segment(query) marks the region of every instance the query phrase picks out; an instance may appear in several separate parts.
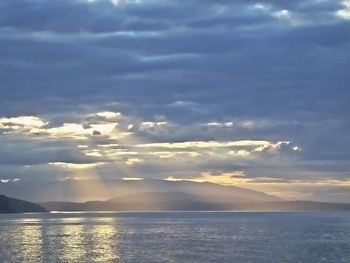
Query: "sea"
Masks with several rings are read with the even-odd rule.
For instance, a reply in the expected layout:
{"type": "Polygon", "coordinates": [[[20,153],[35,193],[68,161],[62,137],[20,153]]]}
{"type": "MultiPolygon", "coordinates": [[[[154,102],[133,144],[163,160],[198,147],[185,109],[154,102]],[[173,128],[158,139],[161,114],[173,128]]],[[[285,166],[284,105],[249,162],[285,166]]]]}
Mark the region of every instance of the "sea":
{"type": "Polygon", "coordinates": [[[344,212],[181,212],[95,212],[93,213],[60,213],[6,214],[0,215],[0,262],[36,262],[60,263],[67,262],[80,262],[84,263],[101,262],[145,263],[168,262],[180,263],[193,262],[204,263],[209,262],[226,263],[297,263],[301,262],[350,263],[350,212],[344,212]]]}

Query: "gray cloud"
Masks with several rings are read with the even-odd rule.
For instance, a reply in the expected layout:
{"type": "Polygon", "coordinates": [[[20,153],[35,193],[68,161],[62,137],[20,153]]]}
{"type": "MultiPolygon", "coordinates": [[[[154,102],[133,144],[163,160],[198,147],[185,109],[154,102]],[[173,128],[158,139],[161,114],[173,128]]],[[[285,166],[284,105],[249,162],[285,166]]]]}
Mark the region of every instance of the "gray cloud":
{"type": "MultiPolygon", "coordinates": [[[[328,177],[344,180],[348,177],[350,150],[349,122],[350,102],[349,82],[350,52],[350,21],[336,13],[343,8],[342,1],[232,1],[184,1],[170,0],[132,1],[122,0],[116,5],[107,0],[90,2],[81,0],[48,1],[44,0],[3,0],[0,4],[1,13],[0,22],[0,117],[37,116],[50,121],[49,127],[59,127],[65,123],[97,124],[105,121],[88,114],[104,111],[122,112],[123,117],[118,123],[119,132],[127,132],[130,124],[133,138],[145,142],[226,141],[249,139],[253,140],[288,141],[302,150],[296,152],[281,148],[278,156],[265,155],[253,161],[212,160],[204,164],[185,166],[193,178],[204,171],[245,171],[252,179],[260,176],[287,179],[312,177],[319,180],[328,177]],[[159,118],[171,125],[167,126],[142,127],[142,122],[160,122],[159,118]],[[230,129],[221,124],[233,122],[230,129]],[[209,122],[219,125],[206,126],[209,122]]],[[[0,125],[0,166],[11,166],[11,178],[23,177],[26,172],[21,169],[26,165],[44,165],[51,162],[63,162],[80,164],[93,163],[102,159],[86,155],[76,146],[81,142],[28,135],[18,133],[14,139],[0,125]]],[[[135,166],[135,172],[166,178],[169,170],[178,175],[176,164],[164,166],[150,160],[135,166]]],[[[94,136],[89,137],[89,147],[121,141],[103,135],[97,129],[94,136]]],[[[110,169],[99,167],[105,177],[114,172],[110,169]]],[[[57,173],[49,168],[43,168],[42,173],[57,173]]],[[[132,144],[123,142],[124,148],[132,149],[132,144]]]]}

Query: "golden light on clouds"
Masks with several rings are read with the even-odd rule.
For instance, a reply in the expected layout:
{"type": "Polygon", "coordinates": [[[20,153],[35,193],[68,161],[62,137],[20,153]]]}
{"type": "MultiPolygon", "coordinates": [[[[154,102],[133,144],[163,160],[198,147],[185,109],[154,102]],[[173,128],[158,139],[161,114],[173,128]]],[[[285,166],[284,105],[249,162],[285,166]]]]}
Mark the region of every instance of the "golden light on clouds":
{"type": "MultiPolygon", "coordinates": [[[[5,125],[11,131],[28,136],[37,136],[43,139],[54,139],[58,141],[71,142],[76,152],[81,153],[82,163],[59,161],[48,162],[48,167],[60,169],[65,173],[65,180],[74,181],[78,180],[93,179],[102,193],[105,185],[99,172],[114,167],[123,173],[120,178],[124,180],[141,180],[148,177],[143,175],[140,169],[144,166],[151,167],[157,167],[168,170],[163,172],[162,176],[154,175],[158,178],[166,178],[170,181],[182,181],[207,182],[224,185],[234,185],[259,190],[269,190],[277,192],[277,188],[271,188],[272,184],[257,183],[242,171],[233,171],[213,173],[205,167],[207,173],[200,169],[210,163],[220,162],[224,164],[231,163],[232,161],[253,162],[263,157],[266,152],[271,156],[279,156],[281,147],[286,147],[291,151],[298,152],[302,148],[285,140],[274,141],[270,140],[241,139],[233,140],[192,140],[176,142],[165,139],[161,142],[142,136],[146,134],[155,136],[162,135],[171,135],[179,126],[168,121],[161,116],[152,121],[148,121],[127,117],[118,112],[108,111],[103,111],[84,115],[83,114],[80,121],[51,124],[39,117],[31,116],[26,116],[11,118],[0,118],[0,129],[4,129],[5,125]],[[186,169],[180,176],[167,176],[174,168],[186,169]],[[193,174],[189,179],[186,175],[187,171],[193,174]],[[39,134],[33,134],[34,129],[39,134]],[[195,171],[198,176],[193,176],[195,171]],[[18,125],[22,129],[17,129],[18,125]]],[[[227,131],[235,128],[234,122],[229,121],[225,122],[208,122],[204,126],[211,127],[210,131],[221,129],[227,131]]],[[[83,195],[93,190],[87,187],[75,190],[83,195]]],[[[258,124],[253,121],[248,121],[245,125],[252,129],[258,124]]],[[[203,129],[203,123],[199,123],[196,128],[203,129]]],[[[237,122],[237,128],[241,128],[243,122],[237,122]]]]}
{"type": "Polygon", "coordinates": [[[66,138],[83,139],[87,139],[87,137],[94,135],[107,135],[111,133],[117,125],[112,123],[96,124],[90,124],[87,128],[86,126],[85,128],[83,124],[71,123],[65,123],[61,126],[55,127],[54,128],[46,129],[45,131],[50,137],[59,138],[66,138]]]}
{"type": "Polygon", "coordinates": [[[96,116],[103,117],[105,120],[110,121],[117,121],[122,115],[121,113],[117,112],[106,111],[104,112],[100,112],[96,113],[96,116]]]}
{"type": "Polygon", "coordinates": [[[35,116],[20,116],[18,117],[4,118],[0,118],[0,129],[4,129],[7,130],[6,133],[11,132],[35,133],[39,132],[49,123],[47,122],[46,122],[40,118],[35,116]]]}
{"type": "Polygon", "coordinates": [[[77,170],[94,168],[98,166],[100,166],[104,164],[103,162],[93,163],[79,164],[75,163],[59,162],[49,162],[48,165],[59,168],[71,170],[77,170]]]}
{"type": "Polygon", "coordinates": [[[123,177],[122,180],[125,181],[140,181],[144,180],[144,178],[138,177],[123,177]]]}
{"type": "Polygon", "coordinates": [[[117,112],[97,112],[99,113],[87,115],[86,119],[79,122],[67,122],[54,126],[50,126],[50,123],[37,116],[23,116],[7,118],[0,118],[0,129],[6,130],[7,133],[12,132],[21,133],[29,135],[37,135],[60,139],[86,139],[91,136],[98,135],[120,137],[122,136],[115,129],[118,125],[117,121],[121,116],[121,114],[117,112]],[[102,119],[93,119],[96,117],[100,118],[102,119]]]}
{"type": "Polygon", "coordinates": [[[143,163],[145,161],[139,158],[129,158],[126,160],[126,164],[129,166],[131,166],[143,163]]]}
{"type": "Polygon", "coordinates": [[[260,149],[265,149],[269,147],[277,148],[284,143],[288,144],[288,141],[282,141],[274,143],[268,141],[260,140],[240,140],[236,141],[193,141],[182,142],[166,143],[155,143],[143,144],[137,145],[137,147],[160,148],[176,148],[180,149],[189,148],[211,148],[232,147],[256,147],[257,151],[260,151],[260,149]]]}
{"type": "Polygon", "coordinates": [[[171,176],[170,176],[164,180],[171,181],[185,181],[198,182],[202,183],[205,182],[217,184],[224,185],[232,186],[237,185],[244,181],[243,177],[245,176],[244,172],[240,171],[233,171],[235,172],[226,173],[222,173],[218,175],[214,175],[210,173],[206,172],[202,173],[200,176],[192,178],[178,178],[171,176]]]}
{"type": "Polygon", "coordinates": [[[90,125],[92,130],[98,132],[102,135],[106,135],[110,134],[116,127],[118,125],[113,123],[109,123],[107,124],[92,124],[90,125]]]}
{"type": "Polygon", "coordinates": [[[57,138],[74,138],[85,139],[87,135],[91,135],[93,131],[92,129],[85,129],[82,124],[70,123],[65,123],[61,126],[60,126],[48,129],[45,131],[49,136],[57,138]]]}

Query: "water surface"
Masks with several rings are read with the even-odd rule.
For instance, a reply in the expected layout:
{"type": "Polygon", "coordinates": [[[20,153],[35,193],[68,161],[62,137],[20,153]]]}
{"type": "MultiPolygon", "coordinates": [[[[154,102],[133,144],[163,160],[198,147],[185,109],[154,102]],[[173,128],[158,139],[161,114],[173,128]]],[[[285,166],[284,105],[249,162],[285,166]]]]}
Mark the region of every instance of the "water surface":
{"type": "Polygon", "coordinates": [[[85,262],[131,262],[135,263],[150,262],[218,262],[222,263],[229,262],[241,263],[306,262],[333,262],[337,263],[350,262],[350,213],[343,212],[321,213],[279,213],[257,212],[171,212],[169,213],[77,213],[0,215],[0,262],[85,262]]]}

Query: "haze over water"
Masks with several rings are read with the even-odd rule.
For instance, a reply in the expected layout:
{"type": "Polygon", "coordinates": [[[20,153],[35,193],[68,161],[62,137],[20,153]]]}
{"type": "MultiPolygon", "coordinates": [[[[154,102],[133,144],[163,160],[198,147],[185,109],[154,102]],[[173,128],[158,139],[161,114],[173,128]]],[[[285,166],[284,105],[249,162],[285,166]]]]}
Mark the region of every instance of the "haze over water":
{"type": "Polygon", "coordinates": [[[333,263],[350,262],[350,213],[343,212],[325,213],[279,213],[257,212],[177,212],[169,213],[85,213],[29,214],[0,215],[0,262],[146,262],[235,262],[239,263],[260,262],[322,262],[333,263]]]}

